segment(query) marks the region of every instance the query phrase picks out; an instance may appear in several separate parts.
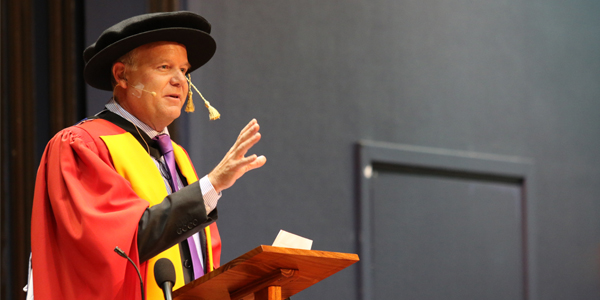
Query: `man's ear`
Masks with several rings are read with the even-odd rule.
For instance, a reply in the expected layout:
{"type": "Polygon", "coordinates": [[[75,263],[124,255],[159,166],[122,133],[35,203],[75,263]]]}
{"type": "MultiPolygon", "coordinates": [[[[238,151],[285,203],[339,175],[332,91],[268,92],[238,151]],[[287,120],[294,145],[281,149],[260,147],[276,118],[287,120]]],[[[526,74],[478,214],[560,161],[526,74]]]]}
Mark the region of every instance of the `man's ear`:
{"type": "Polygon", "coordinates": [[[125,67],[124,63],[120,62],[117,62],[113,64],[112,69],[112,73],[113,79],[116,83],[116,85],[122,87],[120,88],[126,89],[127,87],[127,80],[125,76],[125,67]]]}

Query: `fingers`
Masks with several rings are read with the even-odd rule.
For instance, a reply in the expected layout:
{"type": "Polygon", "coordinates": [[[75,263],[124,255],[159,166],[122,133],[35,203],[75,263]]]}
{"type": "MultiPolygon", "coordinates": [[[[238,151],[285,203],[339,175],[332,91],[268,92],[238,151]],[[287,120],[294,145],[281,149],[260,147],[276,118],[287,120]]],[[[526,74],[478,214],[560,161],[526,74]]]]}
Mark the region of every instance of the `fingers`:
{"type": "Polygon", "coordinates": [[[252,119],[242,130],[238,136],[238,137],[234,146],[235,147],[246,139],[254,133],[258,131],[260,127],[258,124],[256,119],[252,119]]]}
{"type": "Polygon", "coordinates": [[[253,125],[257,124],[257,120],[256,119],[252,119],[242,130],[240,133],[241,136],[244,132],[245,132],[249,130],[253,125]]]}
{"type": "Polygon", "coordinates": [[[251,170],[261,167],[266,163],[266,157],[262,155],[261,156],[257,156],[256,154],[244,158],[241,162],[240,160],[240,166],[245,167],[244,173],[251,170]]]}
{"type": "Polygon", "coordinates": [[[239,157],[241,157],[245,155],[250,148],[260,141],[261,138],[261,134],[257,132],[252,136],[246,140],[241,143],[236,150],[235,154],[239,157]]]}
{"type": "Polygon", "coordinates": [[[261,138],[261,134],[257,131],[259,131],[260,127],[256,121],[257,120],[252,120],[241,133],[231,150],[236,157],[243,157],[251,147],[255,145],[261,138]]]}
{"type": "Polygon", "coordinates": [[[258,132],[260,128],[257,121],[253,119],[241,131],[235,143],[222,160],[208,175],[213,187],[219,192],[232,186],[235,182],[239,178],[249,171],[263,166],[266,162],[266,157],[262,156],[252,155],[245,157],[247,151],[261,139],[261,134],[258,132]]]}

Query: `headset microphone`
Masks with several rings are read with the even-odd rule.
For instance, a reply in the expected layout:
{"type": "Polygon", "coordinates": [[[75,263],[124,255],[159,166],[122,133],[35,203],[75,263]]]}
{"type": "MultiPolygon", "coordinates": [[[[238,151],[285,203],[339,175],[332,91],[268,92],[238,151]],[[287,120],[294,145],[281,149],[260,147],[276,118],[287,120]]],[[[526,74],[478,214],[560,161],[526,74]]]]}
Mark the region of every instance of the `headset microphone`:
{"type": "Polygon", "coordinates": [[[152,94],[152,96],[156,96],[156,92],[153,92],[142,89],[142,91],[152,94]]]}
{"type": "Polygon", "coordinates": [[[150,91],[144,89],[144,85],[141,83],[139,83],[132,87],[136,90],[131,93],[138,98],[141,98],[142,91],[150,94],[155,97],[157,94],[156,92],[150,91]]]}

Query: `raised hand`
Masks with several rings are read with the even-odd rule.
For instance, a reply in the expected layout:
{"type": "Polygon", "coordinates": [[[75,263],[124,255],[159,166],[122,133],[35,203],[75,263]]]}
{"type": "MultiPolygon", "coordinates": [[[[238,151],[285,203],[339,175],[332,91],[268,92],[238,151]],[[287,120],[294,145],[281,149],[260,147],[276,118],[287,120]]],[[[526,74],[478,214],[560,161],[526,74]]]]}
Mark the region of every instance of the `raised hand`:
{"type": "Polygon", "coordinates": [[[218,193],[232,186],[235,182],[239,178],[249,171],[263,166],[266,162],[266,156],[258,156],[255,154],[245,157],[249,149],[261,139],[261,135],[259,132],[260,126],[254,118],[248,123],[240,133],[235,143],[227,153],[220,163],[208,174],[208,178],[217,192],[218,193]]]}

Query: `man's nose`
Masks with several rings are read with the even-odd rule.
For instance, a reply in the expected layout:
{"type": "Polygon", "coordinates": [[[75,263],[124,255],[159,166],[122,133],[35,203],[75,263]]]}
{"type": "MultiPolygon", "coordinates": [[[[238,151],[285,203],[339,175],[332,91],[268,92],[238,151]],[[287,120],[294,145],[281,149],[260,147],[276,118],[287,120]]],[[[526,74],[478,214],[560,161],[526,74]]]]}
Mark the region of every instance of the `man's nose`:
{"type": "Polygon", "coordinates": [[[177,69],[171,78],[171,84],[176,86],[187,83],[186,82],[186,78],[184,73],[178,70],[177,69]]]}

